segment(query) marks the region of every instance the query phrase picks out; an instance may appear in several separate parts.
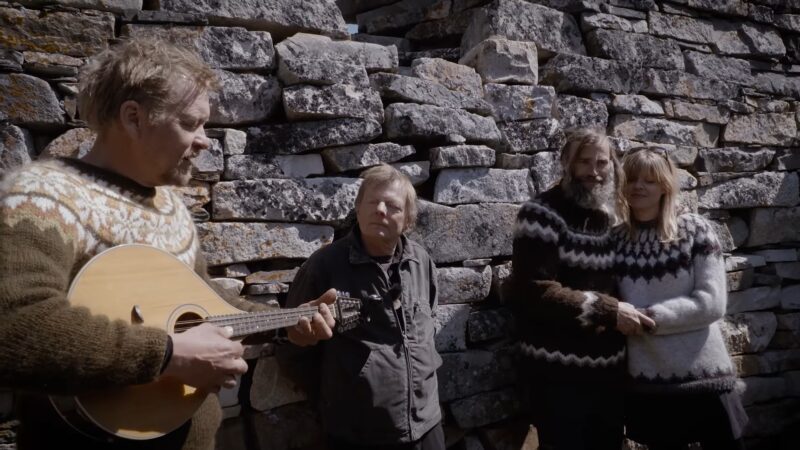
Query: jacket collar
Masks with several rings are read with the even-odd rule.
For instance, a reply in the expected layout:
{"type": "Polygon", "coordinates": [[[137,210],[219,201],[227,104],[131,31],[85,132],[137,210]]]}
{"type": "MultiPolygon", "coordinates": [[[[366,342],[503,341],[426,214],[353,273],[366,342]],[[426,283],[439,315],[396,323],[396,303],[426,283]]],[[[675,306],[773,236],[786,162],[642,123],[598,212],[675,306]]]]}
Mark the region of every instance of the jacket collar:
{"type": "MultiPolygon", "coordinates": [[[[349,239],[349,262],[352,264],[362,264],[375,262],[374,259],[367,253],[362,240],[360,230],[357,224],[355,224],[345,239],[349,239]]],[[[409,242],[405,235],[401,235],[399,244],[400,258],[400,262],[411,260],[418,261],[409,249],[409,242]]]]}

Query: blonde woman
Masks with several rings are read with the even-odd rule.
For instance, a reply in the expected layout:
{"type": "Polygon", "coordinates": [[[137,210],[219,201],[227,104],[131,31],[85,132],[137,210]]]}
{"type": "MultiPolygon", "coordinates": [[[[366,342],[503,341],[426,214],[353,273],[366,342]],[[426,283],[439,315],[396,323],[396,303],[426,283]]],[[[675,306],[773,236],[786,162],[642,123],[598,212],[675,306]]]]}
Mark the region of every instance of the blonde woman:
{"type": "Polygon", "coordinates": [[[616,264],[621,300],[628,302],[654,320],[656,326],[642,333],[627,336],[628,370],[631,380],[631,389],[626,404],[628,437],[647,445],[652,449],[683,449],[693,442],[700,442],[704,449],[742,449],[741,433],[747,419],[738,396],[734,391],[736,374],[718,326],[726,310],[727,296],[725,271],[719,241],[708,221],[696,214],[678,214],[677,202],[679,193],[676,169],[663,148],[643,147],[630,150],[623,159],[625,178],[624,192],[628,205],[628,223],[616,228],[616,264]]]}

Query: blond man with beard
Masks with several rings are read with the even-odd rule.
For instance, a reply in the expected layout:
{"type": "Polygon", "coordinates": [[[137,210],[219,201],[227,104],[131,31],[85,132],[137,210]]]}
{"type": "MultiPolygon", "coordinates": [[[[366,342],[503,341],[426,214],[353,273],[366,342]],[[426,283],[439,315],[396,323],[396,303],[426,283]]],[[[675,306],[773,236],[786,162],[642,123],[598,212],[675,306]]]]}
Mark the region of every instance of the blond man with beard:
{"type": "MultiPolygon", "coordinates": [[[[94,441],[63,424],[47,400],[47,394],[75,395],[83,391],[148,383],[163,375],[210,392],[236,385],[236,376],[247,371],[241,344],[230,339],[232,330],[205,324],[173,336],[161,329],[133,325],[90,314],[87,309],[70,306],[66,297],[72,279],[94,255],[119,244],[149,244],[172,254],[205,277],[205,267],[192,217],[177,194],[164,185],[187,183],[191,175],[191,157],[210,145],[203,128],[209,117],[208,92],[216,86],[215,74],[194,54],[157,40],[131,40],[102,53],[86,67],[81,77],[80,114],[98,134],[93,147],[83,160],[60,159],[33,163],[7,176],[0,189],[0,335],[0,385],[22,394],[18,402],[21,425],[17,443],[20,450],[61,448],[100,449],[212,449],[222,413],[216,395],[210,395],[188,423],[162,438],[143,441],[94,441]]],[[[325,305],[308,325],[318,337],[329,336],[333,321],[325,305]]],[[[257,306],[237,299],[228,300],[240,309],[250,310],[257,306]]]]}
{"type": "Polygon", "coordinates": [[[513,247],[513,271],[509,295],[520,343],[521,380],[529,397],[533,423],[537,426],[542,449],[620,449],[623,436],[622,380],[625,374],[625,335],[639,333],[652,325],[652,320],[616,298],[616,285],[613,272],[614,248],[610,232],[624,203],[619,186],[623,174],[604,134],[587,130],[580,130],[570,134],[562,150],[561,163],[564,174],[559,184],[523,205],[517,218],[513,247]]]}

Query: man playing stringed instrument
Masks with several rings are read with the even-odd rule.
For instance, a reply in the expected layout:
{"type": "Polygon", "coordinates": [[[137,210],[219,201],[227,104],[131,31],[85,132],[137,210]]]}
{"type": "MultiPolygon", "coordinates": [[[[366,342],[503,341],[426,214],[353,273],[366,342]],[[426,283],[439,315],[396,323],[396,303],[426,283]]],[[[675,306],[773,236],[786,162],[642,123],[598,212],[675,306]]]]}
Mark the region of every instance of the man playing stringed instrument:
{"type": "MultiPolygon", "coordinates": [[[[192,218],[178,195],[164,185],[185,185],[191,176],[191,157],[210,145],[203,128],[209,117],[208,91],[216,87],[215,75],[195,54],[157,40],[129,40],[102,53],[87,66],[81,78],[80,114],[98,134],[92,150],[81,160],[53,160],[33,163],[7,176],[0,190],[0,314],[0,385],[19,392],[18,413],[21,423],[17,448],[129,448],[212,449],[221,414],[217,395],[209,395],[190,421],[173,432],[154,440],[95,442],[64,425],[45,397],[52,394],[76,395],[85,391],[144,384],[168,375],[208,393],[236,385],[236,376],[247,371],[241,344],[231,339],[232,329],[204,324],[172,336],[163,330],[93,315],[88,309],[71,306],[67,300],[69,285],[89,259],[106,249],[122,244],[146,244],[170,253],[205,277],[205,266],[192,218]]],[[[334,322],[326,304],[336,299],[332,290],[310,304],[319,306],[319,313],[302,323],[318,338],[329,338],[334,322]]],[[[241,300],[228,300],[241,310],[252,310],[258,306],[241,300]]]]}

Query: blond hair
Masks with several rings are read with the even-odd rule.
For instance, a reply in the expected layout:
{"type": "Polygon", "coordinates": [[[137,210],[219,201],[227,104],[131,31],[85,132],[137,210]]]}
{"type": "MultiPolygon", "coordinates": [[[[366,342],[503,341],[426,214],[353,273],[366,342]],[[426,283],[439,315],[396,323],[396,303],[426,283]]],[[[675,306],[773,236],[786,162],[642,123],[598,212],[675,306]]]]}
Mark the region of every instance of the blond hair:
{"type": "Polygon", "coordinates": [[[204,92],[214,89],[218,86],[217,76],[194,52],[159,39],[151,38],[132,38],[110,48],[97,55],[84,66],[80,78],[78,100],[80,116],[94,131],[99,132],[105,129],[118,118],[121,105],[126,101],[133,100],[145,107],[150,121],[156,123],[162,121],[168,112],[188,105],[204,92]]]}
{"type": "MultiPolygon", "coordinates": [[[[628,181],[636,180],[642,177],[654,179],[664,192],[660,201],[660,209],[657,221],[657,231],[661,241],[666,242],[676,239],[677,235],[677,222],[679,187],[676,167],[667,155],[667,151],[660,147],[651,146],[635,148],[628,151],[623,158],[623,170],[628,181]]],[[[631,236],[635,236],[636,230],[633,220],[628,220],[628,229],[631,236]]],[[[629,209],[629,218],[632,216],[629,209]]]]}
{"type": "Polygon", "coordinates": [[[619,159],[616,155],[607,136],[601,131],[586,128],[583,129],[568,130],[566,141],[561,150],[560,159],[563,174],[561,179],[570,182],[572,175],[572,169],[577,157],[585,147],[594,147],[606,151],[612,164],[613,175],[615,179],[614,192],[614,211],[607,211],[615,225],[627,221],[627,205],[622,188],[625,178],[619,159]]]}
{"type": "Polygon", "coordinates": [[[373,188],[385,186],[398,183],[405,192],[405,222],[404,231],[408,231],[415,225],[418,211],[417,206],[417,195],[412,183],[407,176],[395,168],[384,163],[366,170],[361,174],[362,182],[357,194],[355,201],[356,208],[360,205],[362,199],[366,191],[373,188]]]}

